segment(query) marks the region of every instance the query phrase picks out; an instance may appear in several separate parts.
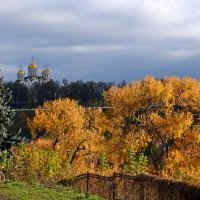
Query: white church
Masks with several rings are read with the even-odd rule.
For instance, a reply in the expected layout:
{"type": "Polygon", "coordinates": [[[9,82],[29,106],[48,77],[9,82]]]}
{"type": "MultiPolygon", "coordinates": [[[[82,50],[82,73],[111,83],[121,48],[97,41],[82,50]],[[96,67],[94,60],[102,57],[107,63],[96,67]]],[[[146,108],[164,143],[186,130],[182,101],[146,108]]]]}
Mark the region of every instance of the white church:
{"type": "Polygon", "coordinates": [[[50,73],[49,68],[48,70],[46,66],[41,73],[41,76],[38,75],[38,65],[34,62],[34,58],[32,56],[32,64],[31,62],[28,66],[28,76],[25,76],[26,73],[25,72],[22,68],[22,66],[19,67],[19,71],[17,73],[17,82],[21,83],[27,86],[28,87],[30,87],[36,83],[45,83],[51,80],[50,75],[50,73]]]}

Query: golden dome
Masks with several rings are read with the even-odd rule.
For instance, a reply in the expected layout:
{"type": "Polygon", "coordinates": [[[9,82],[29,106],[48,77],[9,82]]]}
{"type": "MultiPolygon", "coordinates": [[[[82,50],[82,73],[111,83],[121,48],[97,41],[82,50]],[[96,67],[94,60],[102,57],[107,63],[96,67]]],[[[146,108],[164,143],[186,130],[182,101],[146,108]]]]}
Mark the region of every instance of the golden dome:
{"type": "Polygon", "coordinates": [[[42,74],[48,74],[49,72],[49,70],[48,69],[44,69],[42,72],[42,74]]]}
{"type": "Polygon", "coordinates": [[[25,74],[25,72],[21,69],[16,73],[19,74],[25,74]]]}
{"type": "Polygon", "coordinates": [[[38,68],[37,64],[33,63],[29,64],[28,68],[31,69],[37,69],[38,68]]]}

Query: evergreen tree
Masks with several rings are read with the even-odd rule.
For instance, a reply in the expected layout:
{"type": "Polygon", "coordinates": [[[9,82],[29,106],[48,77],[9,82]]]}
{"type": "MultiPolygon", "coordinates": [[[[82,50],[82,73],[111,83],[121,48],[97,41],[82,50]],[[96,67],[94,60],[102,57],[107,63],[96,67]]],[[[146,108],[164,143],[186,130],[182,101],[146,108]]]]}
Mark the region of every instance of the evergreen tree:
{"type": "Polygon", "coordinates": [[[12,133],[8,134],[7,132],[7,128],[11,125],[12,125],[12,119],[14,115],[14,111],[12,110],[11,109],[9,105],[12,96],[10,91],[4,87],[3,83],[3,79],[1,76],[0,81],[0,157],[2,153],[2,151],[7,150],[9,151],[12,145],[17,144],[21,139],[19,135],[19,131],[18,133],[12,133]]]}

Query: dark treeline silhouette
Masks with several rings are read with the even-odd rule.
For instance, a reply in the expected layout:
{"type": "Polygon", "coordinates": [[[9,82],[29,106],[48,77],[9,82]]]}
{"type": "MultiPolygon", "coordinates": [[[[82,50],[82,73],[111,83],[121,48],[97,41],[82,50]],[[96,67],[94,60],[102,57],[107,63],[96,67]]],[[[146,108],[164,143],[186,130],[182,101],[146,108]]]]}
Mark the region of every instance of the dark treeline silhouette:
{"type": "MultiPolygon", "coordinates": [[[[76,100],[83,106],[103,106],[102,95],[103,91],[108,89],[112,86],[116,84],[112,82],[105,83],[107,82],[98,82],[90,81],[84,82],[80,80],[73,82],[68,83],[67,79],[63,79],[62,85],[57,81],[50,81],[46,83],[41,84],[36,82],[32,87],[28,88],[24,85],[17,82],[8,82],[4,83],[4,86],[12,91],[11,107],[16,108],[34,108],[44,104],[43,103],[47,101],[51,101],[60,98],[68,98],[76,100]]],[[[123,82],[117,86],[122,86],[126,84],[126,81],[121,81],[123,82]]]]}

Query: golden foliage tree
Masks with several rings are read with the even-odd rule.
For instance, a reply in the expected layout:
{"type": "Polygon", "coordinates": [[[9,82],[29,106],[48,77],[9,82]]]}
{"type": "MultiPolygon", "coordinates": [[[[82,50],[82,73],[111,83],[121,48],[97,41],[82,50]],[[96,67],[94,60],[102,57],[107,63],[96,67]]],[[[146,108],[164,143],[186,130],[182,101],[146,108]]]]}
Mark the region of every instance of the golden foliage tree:
{"type": "MultiPolygon", "coordinates": [[[[111,132],[111,134],[114,138],[116,133],[120,134],[121,142],[128,147],[134,147],[136,151],[147,150],[157,171],[162,168],[162,160],[166,158],[166,163],[171,153],[181,149],[183,154],[188,149],[199,147],[200,141],[199,117],[200,105],[200,83],[196,80],[189,78],[185,78],[181,79],[174,77],[167,78],[162,80],[148,76],[142,81],[136,81],[121,88],[113,87],[103,95],[106,103],[110,108],[107,113],[107,114],[112,122],[116,121],[115,128],[119,129],[111,132]]],[[[196,162],[200,163],[200,160],[197,154],[190,154],[190,157],[196,158],[196,162]]]]}
{"type": "MultiPolygon", "coordinates": [[[[93,141],[94,134],[89,131],[87,127],[88,122],[88,118],[86,114],[86,110],[75,101],[67,99],[61,99],[50,102],[46,102],[43,106],[38,108],[35,112],[35,116],[33,120],[29,121],[29,127],[31,131],[33,139],[37,139],[39,135],[43,134],[42,138],[46,140],[47,139],[51,141],[51,145],[52,149],[59,152],[63,160],[66,160],[70,158],[69,163],[73,164],[76,159],[78,158],[80,153],[87,152],[87,148],[89,144],[93,141]]],[[[33,141],[37,147],[39,141],[33,141]]]]}

